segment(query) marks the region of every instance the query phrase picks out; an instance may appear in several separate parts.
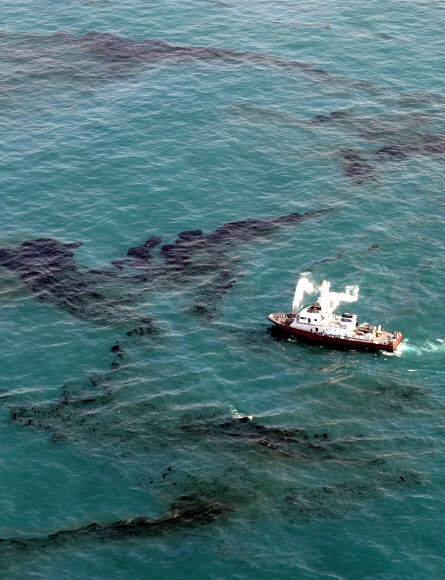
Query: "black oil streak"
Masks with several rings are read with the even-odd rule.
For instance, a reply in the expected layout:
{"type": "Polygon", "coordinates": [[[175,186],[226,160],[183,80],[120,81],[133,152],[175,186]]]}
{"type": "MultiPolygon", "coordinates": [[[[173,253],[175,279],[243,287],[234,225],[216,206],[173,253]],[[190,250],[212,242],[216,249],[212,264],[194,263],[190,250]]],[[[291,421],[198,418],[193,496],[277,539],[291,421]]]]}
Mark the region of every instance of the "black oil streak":
{"type": "Polygon", "coordinates": [[[341,149],[342,159],[345,165],[345,174],[359,184],[366,180],[375,180],[375,174],[378,166],[388,161],[397,162],[401,162],[415,156],[440,156],[445,154],[445,138],[440,135],[426,135],[421,139],[413,142],[408,145],[404,144],[398,144],[386,145],[372,153],[362,154],[352,149],[348,148],[341,149]]]}
{"type": "Polygon", "coordinates": [[[445,154],[445,138],[441,135],[436,135],[432,136],[426,136],[418,143],[406,145],[397,144],[384,146],[377,151],[375,155],[394,160],[403,160],[409,157],[421,155],[422,156],[428,156],[441,155],[445,154]]]}
{"type": "Polygon", "coordinates": [[[76,43],[92,52],[97,56],[109,62],[130,65],[137,65],[142,63],[159,62],[179,62],[185,60],[232,60],[244,62],[248,61],[273,65],[298,68],[320,74],[327,74],[325,70],[318,69],[299,61],[284,61],[275,57],[271,57],[253,53],[210,47],[172,45],[166,42],[157,40],[150,40],[136,41],[115,36],[111,34],[92,31],[81,37],[76,37],[69,35],[61,34],[65,41],[76,43]]]}
{"type": "Polygon", "coordinates": [[[359,509],[363,506],[365,502],[382,496],[385,488],[390,489],[420,485],[426,483],[423,475],[417,472],[409,471],[396,471],[392,473],[384,473],[368,482],[354,481],[348,481],[312,488],[307,487],[287,489],[288,494],[285,498],[286,507],[282,510],[284,514],[305,521],[327,518],[334,519],[343,517],[351,511],[359,509]]]}
{"type": "Polygon", "coordinates": [[[338,253],[334,256],[331,256],[317,261],[307,267],[303,267],[302,270],[306,272],[310,272],[314,270],[316,266],[328,262],[336,261],[340,260],[343,256],[343,252],[341,250],[337,250],[338,253]]]}
{"type": "Polygon", "coordinates": [[[180,500],[171,505],[171,514],[160,519],[151,521],[146,516],[138,517],[127,520],[120,520],[107,525],[102,525],[95,523],[72,530],[63,530],[50,534],[43,538],[30,537],[0,538],[0,557],[10,554],[12,550],[39,550],[68,542],[77,542],[81,540],[120,541],[132,538],[139,538],[159,536],[173,531],[202,526],[206,526],[213,523],[221,514],[232,510],[229,506],[216,502],[203,501],[189,506],[184,501],[180,500]]]}
{"type": "MultiPolygon", "coordinates": [[[[267,449],[284,457],[298,459],[302,459],[314,461],[327,460],[332,460],[348,462],[362,461],[362,458],[351,458],[344,454],[354,445],[354,441],[342,442],[335,441],[331,442],[327,433],[309,433],[305,430],[297,428],[289,429],[278,427],[266,427],[247,417],[228,417],[223,420],[219,418],[209,418],[199,419],[182,425],[181,428],[185,431],[210,438],[230,437],[252,441],[267,449]],[[316,439],[316,443],[311,441],[316,439]]],[[[375,456],[363,461],[376,461],[375,456]]]]}
{"type": "Polygon", "coordinates": [[[126,334],[143,336],[153,332],[154,326],[151,318],[138,316],[131,308],[131,304],[143,294],[198,281],[210,275],[212,281],[207,281],[206,291],[197,290],[195,308],[202,312],[211,312],[216,301],[224,296],[234,283],[233,259],[224,252],[234,243],[246,243],[273,233],[279,226],[294,225],[306,219],[319,216],[328,210],[321,209],[303,214],[296,213],[266,220],[254,219],[229,222],[206,235],[200,230],[181,232],[172,244],[163,245],[156,256],[156,263],[152,265],[153,251],[161,242],[161,238],[150,236],[143,246],[134,247],[129,250],[125,259],[113,263],[109,270],[87,270],[76,263],[72,250],[81,243],[64,244],[49,237],[26,241],[19,247],[0,247],[0,265],[19,274],[24,283],[42,300],[47,300],[74,315],[98,321],[102,324],[122,323],[127,324],[137,324],[126,334]]]}
{"type": "Polygon", "coordinates": [[[345,174],[349,177],[353,178],[356,184],[360,184],[367,179],[374,179],[375,168],[368,161],[366,157],[349,148],[343,148],[341,151],[343,160],[345,164],[345,174]]]}
{"type": "Polygon", "coordinates": [[[114,34],[92,31],[78,37],[66,32],[59,32],[52,35],[44,36],[33,34],[15,34],[1,33],[0,36],[11,54],[16,47],[17,59],[23,59],[21,51],[25,45],[35,50],[28,52],[38,61],[51,54],[54,59],[63,58],[70,49],[83,53],[91,59],[102,63],[112,74],[126,73],[133,67],[149,64],[179,63],[185,61],[209,61],[244,62],[302,70],[323,78],[330,78],[329,72],[297,60],[286,61],[277,57],[209,46],[188,46],[171,44],[165,41],[149,39],[139,41],[112,35],[114,34]]]}
{"type": "Polygon", "coordinates": [[[330,123],[338,121],[343,121],[351,116],[351,112],[346,110],[342,110],[338,111],[334,111],[328,114],[318,114],[309,121],[308,124],[315,124],[313,125],[330,123]]]}

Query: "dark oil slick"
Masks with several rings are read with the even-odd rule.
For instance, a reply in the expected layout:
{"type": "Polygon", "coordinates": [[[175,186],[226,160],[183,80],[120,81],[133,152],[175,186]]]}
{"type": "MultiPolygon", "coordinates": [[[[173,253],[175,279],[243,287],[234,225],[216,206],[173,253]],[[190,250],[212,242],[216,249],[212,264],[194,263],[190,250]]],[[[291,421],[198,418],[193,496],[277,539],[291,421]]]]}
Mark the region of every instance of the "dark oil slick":
{"type": "Polygon", "coordinates": [[[239,103],[230,108],[231,115],[248,121],[261,123],[266,120],[276,125],[298,129],[305,127],[320,131],[339,130],[352,134],[366,142],[374,144],[374,150],[361,150],[350,147],[341,147],[336,156],[340,158],[346,176],[357,185],[371,181],[378,183],[378,179],[383,170],[389,170],[388,161],[401,162],[413,157],[439,157],[445,154],[445,135],[428,132],[431,121],[426,114],[419,114],[415,108],[412,112],[400,112],[397,107],[392,118],[377,114],[371,115],[361,114],[352,108],[336,110],[326,113],[317,113],[306,122],[290,112],[274,107],[259,106],[252,103],[239,103]]]}
{"type": "Polygon", "coordinates": [[[189,502],[187,497],[180,497],[171,506],[169,512],[166,516],[156,520],[151,520],[143,515],[126,520],[121,520],[107,524],[92,523],[75,529],[61,530],[50,534],[44,537],[30,537],[0,538],[0,558],[17,556],[16,552],[27,551],[25,552],[39,551],[68,544],[80,543],[124,541],[134,538],[147,538],[159,536],[182,530],[211,524],[220,516],[226,512],[232,511],[230,507],[216,501],[189,502]]]}
{"type": "Polygon", "coordinates": [[[226,252],[232,245],[250,242],[270,236],[280,226],[290,226],[298,224],[306,219],[318,217],[328,210],[322,209],[301,214],[295,213],[265,220],[255,219],[228,222],[207,235],[200,230],[181,232],[173,243],[163,245],[155,257],[153,250],[163,241],[158,237],[150,236],[142,246],[137,246],[129,249],[126,258],[114,261],[110,268],[102,270],[87,269],[77,264],[72,250],[81,244],[75,243],[65,244],[54,239],[44,238],[24,242],[18,247],[0,247],[0,265],[18,274],[25,285],[40,299],[49,301],[73,315],[97,321],[104,325],[110,324],[131,325],[148,328],[153,326],[150,318],[137,316],[131,308],[133,302],[147,293],[206,280],[205,290],[196,289],[194,308],[210,314],[217,301],[222,298],[234,283],[234,271],[233,260],[226,252]]]}
{"type": "Polygon", "coordinates": [[[317,114],[306,124],[310,126],[336,126],[341,123],[343,128],[347,131],[352,131],[360,138],[373,143],[380,143],[379,148],[373,150],[361,151],[348,147],[341,148],[340,156],[344,166],[345,175],[353,179],[356,184],[360,184],[366,181],[375,181],[379,173],[387,162],[402,162],[413,157],[439,157],[445,155],[445,137],[441,134],[433,134],[428,132],[428,120],[418,116],[415,111],[411,114],[395,114],[393,119],[381,119],[378,115],[374,117],[360,116],[349,110],[340,110],[325,114],[317,114]]]}
{"type": "MultiPolygon", "coordinates": [[[[255,443],[279,455],[292,459],[320,460],[335,459],[346,461],[355,461],[351,458],[337,454],[329,440],[329,436],[326,432],[318,433],[309,433],[304,429],[295,428],[287,429],[263,425],[249,417],[230,417],[203,419],[181,425],[182,429],[189,433],[199,434],[207,439],[229,437],[255,443]]],[[[341,450],[337,442],[337,451],[341,450]]]]}
{"type": "MultiPolygon", "coordinates": [[[[302,215],[296,213],[267,220],[252,219],[226,223],[207,236],[200,231],[182,232],[172,244],[162,246],[157,256],[151,253],[162,241],[158,238],[150,237],[143,246],[132,248],[127,252],[127,257],[103,271],[83,269],[75,262],[73,251],[79,244],[64,244],[52,239],[29,240],[17,248],[0,248],[0,259],[2,266],[18,273],[22,280],[39,298],[47,300],[70,313],[103,323],[108,319],[127,325],[126,339],[116,342],[110,349],[113,356],[109,372],[89,376],[89,384],[81,386],[66,385],[57,401],[49,404],[26,400],[19,404],[14,403],[15,396],[4,393],[1,401],[10,407],[12,423],[24,425],[32,431],[48,431],[54,443],[100,443],[124,453],[151,453],[154,444],[161,449],[167,437],[162,419],[150,403],[132,405],[131,412],[120,415],[115,397],[115,373],[125,361],[125,343],[152,331],[149,320],[135,320],[125,312],[131,296],[122,292],[123,279],[132,289],[140,286],[144,291],[193,281],[204,272],[215,271],[232,272],[230,257],[224,253],[233,243],[245,243],[272,234],[279,226],[299,224],[303,219],[322,215],[324,209],[302,215]],[[141,421],[146,424],[141,431],[141,421]]],[[[167,526],[193,524],[194,520],[187,517],[148,524],[140,519],[137,526],[121,523],[103,528],[94,527],[49,537],[44,542],[53,542],[60,537],[74,541],[86,534],[101,539],[108,539],[117,530],[125,535],[136,533],[143,535],[158,533],[167,526]]],[[[182,491],[196,493],[196,482],[182,482],[182,491]]],[[[207,493],[219,489],[218,498],[225,492],[217,482],[206,485],[207,493]]],[[[171,484],[170,497],[181,482],[176,481],[171,484]]],[[[162,474],[160,485],[169,483],[164,479],[168,471],[162,474]]],[[[220,298],[226,286],[215,293],[220,298]]],[[[184,432],[179,432],[176,439],[182,439],[184,432]]],[[[159,492],[165,494],[165,484],[159,492]]],[[[37,543],[29,540],[27,545],[37,543]]]]}
{"type": "Polygon", "coordinates": [[[329,518],[333,519],[345,517],[350,512],[362,508],[372,499],[376,499],[382,496],[386,491],[392,493],[405,490],[413,486],[418,486],[426,483],[424,475],[418,472],[401,470],[390,473],[382,473],[374,479],[372,478],[368,481],[346,481],[316,488],[301,487],[301,488],[287,488],[288,494],[285,498],[285,512],[292,520],[307,522],[317,519],[329,518]]]}
{"type": "Polygon", "coordinates": [[[375,155],[394,160],[400,160],[415,156],[426,156],[445,155],[445,137],[441,135],[427,135],[417,143],[387,145],[376,151],[375,155]]]}
{"type": "MultiPolygon", "coordinates": [[[[267,468],[270,480],[276,479],[277,492],[268,498],[271,508],[295,523],[303,523],[314,519],[343,517],[386,493],[402,492],[410,487],[422,485],[426,480],[422,474],[398,466],[405,447],[421,449],[424,444],[407,436],[387,438],[359,433],[344,437],[328,430],[268,425],[247,416],[233,417],[216,408],[208,408],[183,416],[174,430],[162,417],[168,410],[147,402],[134,403],[124,415],[118,415],[123,404],[115,398],[116,371],[90,377],[90,386],[69,391],[66,387],[54,403],[31,401],[25,396],[2,392],[0,403],[10,408],[11,422],[24,425],[32,431],[47,430],[55,444],[80,443],[88,449],[92,444],[112,448],[117,464],[130,454],[140,457],[145,463],[154,449],[170,448],[193,449],[197,444],[232,458],[230,467],[208,479],[197,466],[192,472],[179,472],[171,465],[157,475],[141,476],[139,485],[171,503],[171,514],[154,522],[142,517],[102,525],[92,524],[72,530],[65,530],[41,537],[25,537],[5,538],[0,543],[0,559],[12,557],[17,550],[29,551],[87,541],[91,543],[158,536],[172,531],[211,525],[225,512],[253,509],[259,492],[247,467],[252,464],[257,471],[259,461],[267,468]],[[287,466],[297,465],[306,469],[313,465],[324,465],[328,461],[351,469],[351,480],[328,483],[319,487],[283,487],[280,475],[287,466]],[[397,450],[399,460],[395,462],[392,451],[397,450]]],[[[111,350],[115,360],[125,361],[125,349],[122,343],[116,343],[111,350]]]]}
{"type": "MultiPolygon", "coordinates": [[[[4,391],[0,395],[0,404],[10,409],[10,423],[25,426],[30,433],[46,431],[53,445],[82,444],[87,451],[92,444],[114,449],[116,463],[126,454],[139,454],[147,461],[152,451],[183,445],[198,445],[233,458],[233,465],[211,478],[193,472],[178,473],[169,463],[156,477],[141,475],[140,485],[170,500],[169,514],[153,521],[144,516],[101,524],[95,523],[36,536],[19,535],[0,539],[0,559],[69,544],[113,542],[133,538],[150,538],[212,525],[232,510],[240,511],[253,504],[261,491],[247,468],[265,465],[270,480],[276,479],[278,492],[269,498],[274,510],[292,522],[304,523],[323,518],[340,518],[387,493],[394,494],[425,483],[425,476],[402,465],[405,447],[422,448],[423,443],[403,433],[390,439],[371,433],[336,434],[323,424],[315,430],[293,425],[273,425],[245,416],[231,416],[221,409],[197,411],[190,416],[176,417],[176,429],[165,419],[168,407],[145,401],[131,402],[127,413],[119,414],[118,388],[124,382],[120,374],[126,367],[127,347],[142,336],[155,335],[156,325],[152,318],[138,315],[133,306],[151,293],[181,286],[191,290],[194,311],[214,318],[218,305],[234,283],[236,270],[229,252],[234,246],[268,238],[283,226],[293,226],[309,218],[321,217],[327,210],[322,209],[301,214],[297,213],[264,220],[254,219],[228,222],[207,235],[201,229],[180,232],[173,242],[162,245],[162,238],[149,235],[104,269],[94,270],[83,267],[75,259],[73,250],[80,245],[46,238],[25,241],[18,247],[0,247],[0,266],[16,273],[20,280],[36,296],[71,314],[105,326],[115,326],[124,330],[110,349],[112,359],[106,372],[90,376],[84,385],[64,385],[57,400],[47,403],[4,391]],[[280,477],[285,469],[322,469],[325,464],[345,466],[352,473],[349,480],[325,482],[313,487],[300,486],[284,487],[280,477]]],[[[323,69],[298,61],[288,61],[272,56],[204,46],[183,46],[157,40],[134,40],[96,31],[79,36],[61,32],[53,35],[21,34],[0,34],[2,58],[15,68],[0,91],[0,97],[8,97],[8,91],[49,78],[71,83],[104,82],[144,66],[200,62],[243,63],[303,71],[322,81],[341,81],[323,69]]],[[[442,156],[445,152],[443,136],[425,135],[411,142],[402,134],[393,139],[379,142],[370,153],[343,146],[339,152],[345,175],[358,184],[375,179],[384,163],[402,161],[415,156],[442,156]]],[[[427,392],[416,384],[376,381],[356,396],[367,403],[370,413],[410,412],[427,406],[427,392]]],[[[306,125],[317,130],[334,125],[354,125],[354,113],[348,110],[338,110],[314,116],[306,125]]],[[[235,106],[239,115],[268,115],[281,123],[295,125],[292,115],[246,104],[235,106]]],[[[372,83],[345,80],[345,84],[370,93],[381,94],[372,83]]],[[[364,123],[356,123],[356,131],[373,143],[383,135],[365,131],[364,123]]],[[[341,249],[337,254],[312,263],[309,270],[324,262],[342,259],[341,249]]],[[[374,243],[367,251],[378,249],[374,243]]]]}
{"type": "Polygon", "coordinates": [[[350,148],[345,148],[341,149],[341,155],[344,166],[345,175],[353,179],[355,183],[360,184],[368,180],[375,180],[378,173],[382,168],[384,164],[390,161],[395,162],[401,162],[413,157],[439,157],[445,155],[445,139],[441,136],[435,135],[433,136],[426,136],[417,142],[411,142],[411,144],[401,144],[397,143],[383,146],[377,150],[371,153],[362,153],[350,148]]]}
{"type": "Polygon", "coordinates": [[[299,70],[324,80],[329,79],[330,75],[327,71],[298,60],[287,61],[280,58],[247,51],[240,51],[209,46],[184,46],[154,39],[138,40],[116,36],[105,32],[92,31],[78,37],[68,32],[59,32],[47,35],[28,33],[17,34],[5,32],[0,32],[0,59],[8,66],[8,72],[4,75],[0,95],[0,99],[8,99],[21,87],[36,87],[45,91],[49,88],[46,82],[49,77],[63,86],[82,85],[86,87],[102,82],[106,82],[116,77],[131,74],[138,66],[171,65],[187,62],[218,62],[231,64],[248,63],[255,65],[279,67],[288,70],[299,70]]]}

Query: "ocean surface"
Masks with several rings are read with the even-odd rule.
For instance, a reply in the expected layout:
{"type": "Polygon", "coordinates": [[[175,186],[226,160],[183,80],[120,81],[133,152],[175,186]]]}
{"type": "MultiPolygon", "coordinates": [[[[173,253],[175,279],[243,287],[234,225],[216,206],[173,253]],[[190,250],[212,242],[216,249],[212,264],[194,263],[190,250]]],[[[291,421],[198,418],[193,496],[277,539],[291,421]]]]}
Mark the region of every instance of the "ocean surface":
{"type": "Polygon", "coordinates": [[[207,578],[212,579],[437,579],[445,577],[445,386],[444,382],[445,192],[445,5],[440,0],[344,2],[195,0],[156,2],[137,0],[78,0],[66,2],[20,0],[2,3],[0,38],[0,292],[2,348],[0,371],[0,577],[11,579],[207,578]],[[303,276],[318,285],[325,278],[338,293],[348,285],[359,286],[358,301],[345,307],[364,321],[404,333],[403,343],[394,354],[325,349],[278,336],[266,318],[270,312],[290,311],[296,282],[303,276]]]}

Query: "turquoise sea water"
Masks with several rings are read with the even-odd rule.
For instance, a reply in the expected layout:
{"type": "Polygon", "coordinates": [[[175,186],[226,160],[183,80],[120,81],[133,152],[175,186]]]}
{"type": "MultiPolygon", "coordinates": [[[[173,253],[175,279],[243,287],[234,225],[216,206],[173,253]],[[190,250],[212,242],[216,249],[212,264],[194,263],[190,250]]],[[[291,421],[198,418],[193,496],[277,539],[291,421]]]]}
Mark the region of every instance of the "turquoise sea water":
{"type": "Polygon", "coordinates": [[[443,521],[445,516],[444,273],[445,149],[443,3],[437,1],[341,2],[244,2],[191,0],[186,2],[91,1],[63,3],[22,1],[3,5],[0,36],[1,190],[0,297],[3,342],[0,381],[0,422],[1,460],[0,574],[7,578],[389,578],[444,578],[443,521]],[[290,309],[296,282],[303,274],[316,284],[327,278],[336,292],[358,284],[359,301],[348,307],[362,319],[405,334],[398,353],[390,355],[331,350],[281,339],[270,330],[267,313],[290,309]],[[199,229],[208,235],[227,222],[268,218],[327,209],[299,223],[281,226],[248,240],[242,232],[228,247],[215,245],[192,257],[191,270],[167,271],[158,245],[149,264],[123,260],[129,248],[142,246],[149,236],[160,236],[163,244],[172,244],[180,232],[199,229]],[[26,273],[5,263],[4,253],[41,237],[65,243],[82,242],[62,264],[43,254],[27,262],[26,273]]]}

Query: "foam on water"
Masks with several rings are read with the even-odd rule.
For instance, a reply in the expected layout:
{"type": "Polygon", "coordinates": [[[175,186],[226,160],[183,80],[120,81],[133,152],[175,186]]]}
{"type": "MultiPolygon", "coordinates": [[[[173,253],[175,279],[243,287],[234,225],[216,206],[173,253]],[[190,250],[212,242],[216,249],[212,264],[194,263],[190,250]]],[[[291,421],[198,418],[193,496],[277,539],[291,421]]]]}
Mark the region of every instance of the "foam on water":
{"type": "Polygon", "coordinates": [[[445,352],[445,348],[442,341],[440,339],[436,339],[439,344],[435,343],[430,340],[427,340],[423,343],[418,344],[412,343],[409,339],[405,340],[405,338],[394,353],[385,353],[388,354],[411,356],[419,357],[427,355],[440,355],[445,352]]]}

